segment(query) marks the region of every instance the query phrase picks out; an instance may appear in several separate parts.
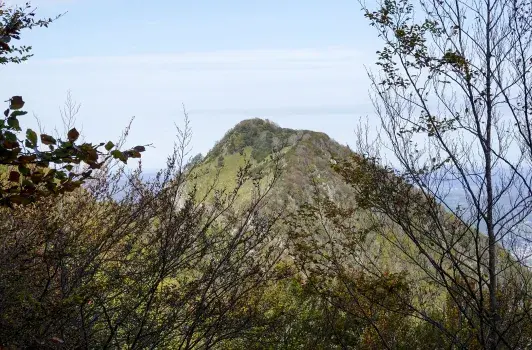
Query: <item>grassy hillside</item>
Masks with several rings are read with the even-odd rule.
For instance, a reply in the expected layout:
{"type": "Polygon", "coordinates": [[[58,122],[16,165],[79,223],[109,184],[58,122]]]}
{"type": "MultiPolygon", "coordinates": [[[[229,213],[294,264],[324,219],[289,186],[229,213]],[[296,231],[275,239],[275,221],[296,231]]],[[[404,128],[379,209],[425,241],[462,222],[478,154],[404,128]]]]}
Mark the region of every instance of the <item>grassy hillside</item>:
{"type": "MultiPolygon", "coordinates": [[[[196,157],[185,177],[177,168],[175,177],[141,186],[142,178],[114,179],[109,188],[105,181],[97,188],[103,196],[80,191],[21,210],[1,212],[0,229],[5,237],[1,289],[0,345],[33,343],[32,336],[41,344],[59,339],[68,348],[81,348],[76,344],[88,344],[96,348],[108,347],[112,338],[116,348],[207,349],[420,349],[468,348],[478,348],[475,336],[480,323],[473,304],[485,290],[476,288],[474,279],[464,278],[472,293],[460,288],[455,267],[431,239],[431,219],[423,213],[427,203],[392,181],[395,177],[375,169],[354,173],[359,186],[385,188],[369,199],[384,204],[404,201],[405,207],[395,207],[398,214],[410,216],[424,230],[414,234],[427,240],[423,247],[434,250],[431,257],[443,263],[451,278],[439,279],[402,227],[360,203],[360,190],[338,173],[339,159],[356,155],[321,132],[285,129],[265,120],[255,119],[241,122],[226,134],[205,158],[196,157]],[[283,169],[264,202],[254,186],[267,187],[279,164],[283,169]],[[113,184],[126,187],[126,194],[114,201],[113,184]],[[231,193],[244,173],[244,181],[234,202],[231,193]],[[189,199],[181,194],[196,187],[200,198],[189,199]],[[434,329],[435,322],[445,328],[446,334],[434,329]],[[469,323],[462,321],[465,313],[469,323]]],[[[519,291],[523,288],[501,274],[501,309],[519,318],[531,305],[519,291]]],[[[453,246],[465,254],[456,254],[462,267],[470,263],[471,244],[463,240],[453,246]]],[[[442,210],[446,225],[442,239],[453,238],[454,218],[442,210]]],[[[530,274],[508,267],[505,273],[521,272],[524,280],[530,274]]],[[[513,339],[521,329],[513,328],[513,339]]],[[[506,325],[513,320],[505,316],[506,325]]]]}
{"type": "MultiPolygon", "coordinates": [[[[301,208],[308,204],[317,205],[320,200],[330,200],[346,210],[356,206],[353,190],[332,167],[334,159],[343,158],[352,154],[351,150],[341,145],[323,133],[306,130],[297,130],[282,128],[266,120],[258,119],[249,119],[239,123],[222,138],[193,171],[197,178],[193,183],[201,198],[206,195],[212,200],[216,189],[227,193],[235,189],[237,174],[248,162],[251,174],[267,173],[275,165],[271,155],[274,151],[281,156],[282,172],[271,193],[268,202],[269,206],[281,207],[285,214],[293,217],[297,216],[301,208]]],[[[388,269],[395,272],[412,269],[395,250],[391,243],[381,235],[372,232],[357,249],[363,250],[364,255],[371,256],[388,269]]],[[[321,245],[327,235],[332,233],[342,240],[351,238],[342,237],[345,233],[337,231],[326,218],[320,217],[304,229],[311,233],[311,237],[297,238],[297,240],[318,240],[319,249],[326,251],[328,248],[321,245]]],[[[370,217],[364,210],[355,210],[349,220],[356,231],[364,230],[372,225],[370,217]]],[[[253,183],[252,179],[243,185],[239,192],[238,203],[250,202],[253,191],[253,183]]],[[[264,187],[269,182],[267,176],[259,181],[264,187]]]]}
{"type": "MultiPolygon", "coordinates": [[[[283,169],[282,176],[274,188],[274,194],[293,203],[311,199],[313,193],[314,181],[319,184],[320,178],[328,180],[320,185],[331,195],[337,198],[344,196],[348,188],[332,170],[331,165],[332,158],[338,156],[342,157],[348,155],[350,151],[323,133],[306,130],[297,130],[282,128],[269,121],[256,118],[242,121],[230,130],[226,134],[213,148],[193,171],[197,178],[195,182],[200,196],[204,194],[213,182],[217,183],[217,189],[232,190],[235,186],[235,179],[240,168],[249,163],[251,178],[258,177],[269,172],[273,164],[272,154],[280,157],[283,169]]],[[[251,193],[252,181],[244,185],[240,199],[245,200],[251,193]]]]}
{"type": "MultiPolygon", "coordinates": [[[[224,189],[230,192],[235,186],[235,179],[240,169],[248,163],[252,174],[266,173],[274,165],[271,155],[274,151],[281,155],[283,171],[271,194],[270,203],[285,205],[285,213],[297,213],[305,205],[323,206],[327,200],[334,204],[334,210],[353,211],[348,220],[352,230],[348,232],[341,232],[345,227],[338,228],[336,220],[324,215],[325,208],[320,207],[314,214],[314,221],[305,228],[309,236],[300,239],[311,240],[317,250],[327,251],[328,247],[324,245],[327,235],[335,235],[338,240],[349,241],[364,231],[364,239],[357,241],[347,260],[355,256],[360,261],[370,262],[393,273],[407,272],[419,289],[433,290],[433,301],[443,302],[444,292],[438,292],[438,288],[421,280],[425,274],[418,261],[412,263],[412,256],[418,256],[416,248],[409,239],[401,233],[401,228],[390,223],[388,228],[375,229],[375,216],[369,210],[358,208],[353,190],[332,167],[334,159],[342,159],[354,154],[350,149],[341,145],[323,133],[306,130],[296,130],[283,128],[269,121],[256,118],[240,122],[223,137],[207,155],[198,167],[194,169],[197,178],[194,183],[197,187],[200,195],[204,195],[214,182],[217,189],[224,189]]],[[[252,197],[252,181],[248,181],[243,187],[239,195],[239,201],[246,202],[252,197]]],[[[455,221],[449,216],[449,226],[455,221]]]]}

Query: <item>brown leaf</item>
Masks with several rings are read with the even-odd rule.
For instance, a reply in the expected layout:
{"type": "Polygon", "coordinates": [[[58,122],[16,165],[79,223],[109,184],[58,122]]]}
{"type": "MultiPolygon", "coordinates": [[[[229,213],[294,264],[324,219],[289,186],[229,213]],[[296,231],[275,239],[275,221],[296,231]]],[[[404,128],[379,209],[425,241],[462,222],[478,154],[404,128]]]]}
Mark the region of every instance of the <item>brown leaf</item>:
{"type": "Polygon", "coordinates": [[[61,344],[64,343],[64,340],[58,337],[53,337],[49,340],[57,344],[61,344]]]}
{"type": "Polygon", "coordinates": [[[19,182],[20,178],[20,173],[16,171],[11,171],[9,175],[9,181],[14,182],[19,182]]]}
{"type": "Polygon", "coordinates": [[[46,145],[55,145],[56,143],[56,141],[52,136],[44,134],[42,134],[40,135],[41,141],[42,143],[46,145]]]}
{"type": "Polygon", "coordinates": [[[96,150],[94,149],[90,149],[88,150],[87,151],[87,160],[92,162],[96,162],[98,159],[98,155],[96,150]]]}
{"type": "Polygon", "coordinates": [[[23,164],[28,163],[30,163],[36,160],[37,156],[33,154],[31,155],[23,155],[18,157],[18,159],[19,163],[23,164]]]}
{"type": "Polygon", "coordinates": [[[41,182],[44,175],[42,172],[41,172],[35,171],[37,172],[32,173],[30,177],[32,181],[36,184],[40,183],[41,182]]]}
{"type": "Polygon", "coordinates": [[[10,109],[16,110],[20,109],[24,106],[25,102],[23,100],[21,96],[13,96],[10,100],[10,109]]]}
{"type": "Polygon", "coordinates": [[[10,46],[6,43],[2,41],[0,41],[0,49],[4,51],[8,51],[10,50],[10,46]]]}
{"type": "Polygon", "coordinates": [[[74,128],[70,130],[67,135],[69,141],[72,142],[76,141],[79,137],[80,134],[79,133],[76,128],[74,128]]]}
{"type": "Polygon", "coordinates": [[[3,144],[6,149],[12,149],[20,146],[20,144],[16,141],[4,140],[3,144]]]}

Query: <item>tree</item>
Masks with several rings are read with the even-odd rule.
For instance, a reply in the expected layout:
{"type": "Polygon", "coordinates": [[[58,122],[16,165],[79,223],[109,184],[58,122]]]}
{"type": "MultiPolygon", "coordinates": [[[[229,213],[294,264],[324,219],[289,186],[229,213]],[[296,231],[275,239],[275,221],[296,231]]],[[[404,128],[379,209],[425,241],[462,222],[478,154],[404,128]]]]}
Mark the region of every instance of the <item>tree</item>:
{"type": "Polygon", "coordinates": [[[258,310],[249,307],[249,299],[262,300],[261,291],[271,280],[282,250],[275,244],[282,212],[264,210],[270,190],[279,177],[280,166],[274,166],[265,176],[267,181],[255,182],[253,200],[235,205],[243,187],[252,182],[249,162],[238,171],[235,189],[225,190],[216,186],[218,179],[214,177],[207,193],[199,195],[193,186],[197,176],[185,170],[188,151],[186,147],[191,134],[186,122],[185,127],[178,131],[176,147],[168,158],[167,166],[150,180],[143,179],[140,169],[128,175],[123,168],[114,166],[121,161],[111,159],[84,187],[57,197],[47,197],[30,206],[18,206],[13,210],[0,207],[0,229],[3,247],[0,254],[0,346],[11,348],[47,348],[59,343],[66,348],[179,348],[184,349],[211,348],[225,340],[237,338],[254,325],[258,310]]]}
{"type": "Polygon", "coordinates": [[[12,40],[20,40],[21,31],[38,27],[46,27],[61,16],[53,18],[35,20],[35,13],[29,2],[22,6],[8,7],[4,1],[0,5],[0,64],[15,63],[20,63],[27,60],[32,56],[31,51],[31,46],[17,46],[12,43],[12,40]]]}
{"type": "MultiPolygon", "coordinates": [[[[283,212],[264,208],[265,202],[280,173],[280,160],[273,161],[264,181],[250,174],[251,164],[249,160],[236,172],[234,189],[219,188],[216,174],[212,184],[206,184],[206,192],[199,195],[195,185],[197,175],[185,166],[191,134],[187,117],[184,129],[178,129],[178,143],[168,158],[167,166],[154,178],[147,180],[142,176],[141,167],[131,173],[126,172],[125,163],[131,158],[138,158],[145,148],[141,145],[121,152],[128,128],[116,145],[112,142],[96,144],[80,141],[80,132],[73,126],[78,107],[69,94],[62,115],[66,137],[57,137],[27,129],[24,135],[19,120],[27,113],[21,110],[25,103],[21,96],[12,96],[0,124],[0,165],[7,176],[0,183],[0,227],[2,245],[0,259],[0,348],[13,348],[178,348],[182,349],[211,348],[225,340],[237,338],[252,326],[250,320],[257,318],[248,301],[252,298],[260,302],[260,291],[271,277],[282,250],[276,240],[276,227],[283,212]],[[252,194],[249,201],[237,201],[243,187],[252,194]]],[[[29,47],[11,47],[10,40],[18,38],[21,30],[47,24],[53,21],[33,21],[29,5],[11,10],[0,2],[0,38],[2,63],[18,63],[30,58],[29,47]]],[[[197,156],[194,163],[202,162],[197,156]]]]}
{"type": "MultiPolygon", "coordinates": [[[[407,0],[385,0],[374,9],[365,8],[365,15],[384,43],[384,48],[378,52],[379,74],[370,73],[374,93],[373,99],[380,122],[382,139],[367,143],[360,139],[358,152],[364,156],[339,163],[336,169],[355,190],[359,205],[373,214],[372,218],[381,225],[380,234],[422,272],[422,279],[447,292],[453,305],[481,348],[493,349],[504,346],[511,348],[528,346],[531,336],[527,325],[530,321],[530,275],[531,231],[527,221],[531,213],[532,157],[531,99],[532,27],[530,20],[531,2],[515,0],[458,1],[434,0],[415,2],[407,0]],[[387,162],[379,150],[386,147],[391,150],[392,158],[387,162]],[[466,199],[458,204],[452,195],[458,195],[466,199]]],[[[418,317],[435,325],[454,345],[463,346],[471,342],[430,315],[425,304],[408,305],[418,317]]]]}
{"type": "MultiPolygon", "coordinates": [[[[7,176],[0,182],[0,206],[12,206],[16,204],[30,204],[46,196],[62,194],[81,186],[92,174],[94,170],[99,169],[111,158],[119,159],[125,163],[130,158],[140,158],[141,154],[145,150],[145,146],[137,146],[129,150],[121,151],[110,141],[97,144],[86,142],[77,142],[80,134],[75,127],[70,128],[62,140],[43,133],[39,135],[31,129],[26,129],[25,136],[21,135],[22,129],[19,119],[28,113],[22,110],[26,103],[21,96],[13,96],[7,101],[9,105],[3,114],[4,118],[0,120],[0,165],[7,176]],[[80,166],[74,171],[75,166],[80,166]]],[[[11,41],[20,39],[21,31],[38,27],[47,27],[54,19],[34,20],[35,13],[31,11],[29,3],[22,7],[8,8],[3,1],[0,5],[0,64],[23,62],[29,58],[31,47],[11,45],[11,41]]]]}
{"type": "Polygon", "coordinates": [[[433,349],[434,342],[418,347],[414,341],[415,325],[410,308],[404,306],[412,301],[412,293],[415,288],[407,271],[397,271],[396,266],[390,267],[390,263],[383,258],[385,251],[382,247],[376,247],[376,229],[363,211],[348,200],[338,201],[331,198],[325,189],[320,188],[320,183],[314,180],[314,198],[309,202],[301,205],[290,221],[290,252],[299,271],[302,275],[309,290],[341,315],[347,315],[356,325],[355,329],[343,335],[343,348],[384,348],[388,349],[403,348],[422,348],[433,349]]]}
{"type": "Polygon", "coordinates": [[[202,154],[200,153],[199,152],[196,156],[192,157],[192,158],[189,162],[189,166],[195,166],[202,162],[204,158],[202,154]]]}

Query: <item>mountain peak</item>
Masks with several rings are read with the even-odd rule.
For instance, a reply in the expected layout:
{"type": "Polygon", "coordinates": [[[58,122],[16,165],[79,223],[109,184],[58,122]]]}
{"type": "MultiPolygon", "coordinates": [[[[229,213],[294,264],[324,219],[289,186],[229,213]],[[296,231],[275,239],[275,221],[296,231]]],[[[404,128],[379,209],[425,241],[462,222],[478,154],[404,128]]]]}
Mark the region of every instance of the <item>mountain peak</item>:
{"type": "Polygon", "coordinates": [[[225,135],[214,147],[209,153],[207,157],[212,158],[235,153],[242,152],[247,148],[251,148],[252,156],[256,161],[260,161],[270,154],[275,149],[281,148],[288,143],[292,144],[296,141],[298,132],[297,130],[283,128],[268,119],[254,118],[244,120],[240,122],[225,134],[225,135]]]}
{"type": "Polygon", "coordinates": [[[294,146],[298,141],[313,138],[328,142],[330,141],[330,137],[323,133],[306,130],[299,130],[283,128],[274,122],[267,119],[253,118],[241,121],[225,134],[223,138],[214,146],[207,156],[207,158],[213,158],[236,153],[242,152],[247,148],[251,149],[253,158],[259,162],[269,155],[273,151],[289,146],[294,146]]]}
{"type": "Polygon", "coordinates": [[[331,160],[337,156],[341,157],[349,155],[351,151],[346,147],[341,145],[322,132],[284,128],[266,119],[253,118],[241,121],[228,131],[224,136],[213,148],[202,161],[202,166],[206,169],[216,169],[220,182],[227,186],[231,186],[238,168],[248,160],[252,162],[252,172],[258,174],[273,165],[269,156],[274,152],[279,151],[282,156],[282,165],[284,169],[280,184],[275,191],[285,192],[278,198],[303,199],[309,199],[312,194],[313,182],[311,181],[315,176],[328,178],[327,194],[340,198],[350,192],[341,182],[338,175],[331,170],[331,160]]]}
{"type": "Polygon", "coordinates": [[[269,126],[273,128],[282,129],[279,125],[272,121],[268,119],[256,118],[249,118],[251,119],[246,119],[241,121],[233,127],[233,131],[235,129],[254,127],[255,128],[260,128],[265,126],[269,126]]]}

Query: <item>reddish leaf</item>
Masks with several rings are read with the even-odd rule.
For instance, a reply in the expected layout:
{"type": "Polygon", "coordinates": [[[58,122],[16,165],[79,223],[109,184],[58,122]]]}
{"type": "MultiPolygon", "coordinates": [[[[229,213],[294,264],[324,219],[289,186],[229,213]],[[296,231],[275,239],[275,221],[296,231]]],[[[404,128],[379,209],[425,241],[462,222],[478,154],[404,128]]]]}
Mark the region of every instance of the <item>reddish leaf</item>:
{"type": "Polygon", "coordinates": [[[5,51],[9,51],[10,50],[10,46],[6,43],[2,41],[0,41],[0,48],[5,51]]]}
{"type": "Polygon", "coordinates": [[[3,142],[3,146],[7,149],[12,149],[20,146],[18,142],[16,141],[6,140],[3,142]]]}
{"type": "Polygon", "coordinates": [[[69,141],[72,142],[76,141],[79,137],[80,134],[79,133],[76,128],[74,128],[70,130],[67,135],[69,141]]]}
{"type": "Polygon", "coordinates": [[[49,340],[53,342],[53,343],[60,344],[64,343],[64,340],[59,338],[60,337],[53,337],[49,340]]]}
{"type": "Polygon", "coordinates": [[[9,175],[9,181],[14,182],[19,182],[20,178],[20,173],[16,171],[11,171],[9,175]]]}
{"type": "Polygon", "coordinates": [[[136,151],[137,150],[132,150],[131,152],[130,150],[129,156],[132,158],[141,158],[141,156],[140,152],[136,151]]]}
{"type": "Polygon", "coordinates": [[[18,157],[18,159],[19,163],[24,164],[30,163],[36,160],[37,156],[33,154],[31,155],[23,155],[18,157]]]}

